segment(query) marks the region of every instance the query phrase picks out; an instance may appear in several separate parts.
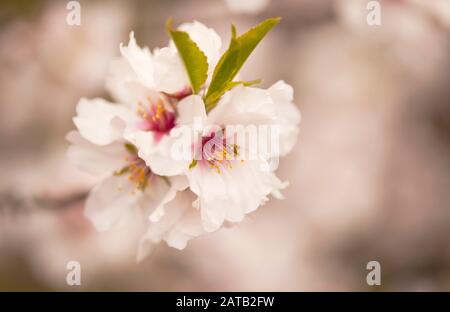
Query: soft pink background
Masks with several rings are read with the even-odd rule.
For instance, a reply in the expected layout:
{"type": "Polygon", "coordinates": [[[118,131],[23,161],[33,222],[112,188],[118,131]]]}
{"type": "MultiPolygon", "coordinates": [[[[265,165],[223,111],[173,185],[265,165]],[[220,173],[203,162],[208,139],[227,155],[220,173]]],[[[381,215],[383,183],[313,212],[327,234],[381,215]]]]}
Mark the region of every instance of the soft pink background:
{"type": "Polygon", "coordinates": [[[446,0],[381,1],[383,26],[371,27],[366,24],[366,0],[273,0],[257,15],[231,13],[223,0],[180,1],[81,1],[82,26],[70,27],[66,24],[66,1],[0,1],[0,290],[238,290],[259,291],[339,290],[450,290],[450,118],[450,2],[446,0]],[[107,62],[119,53],[119,42],[127,42],[129,30],[134,30],[139,42],[152,48],[166,44],[165,19],[171,15],[177,24],[196,19],[216,29],[228,45],[230,22],[243,31],[267,17],[282,16],[284,20],[257,49],[243,69],[242,76],[246,79],[263,78],[266,87],[281,78],[294,86],[296,103],[302,112],[301,132],[296,148],[280,162],[279,175],[291,182],[284,201],[273,200],[237,226],[194,240],[181,252],[162,245],[143,263],[135,264],[136,233],[116,232],[97,234],[82,215],[83,195],[96,181],[72,167],[65,158],[65,133],[74,127],[71,121],[79,97],[106,96],[103,84],[107,62]],[[82,267],[82,287],[68,287],[65,282],[68,260],[78,260],[82,267]],[[366,263],[372,260],[380,261],[382,270],[382,287],[369,287],[366,283],[366,263]]]}

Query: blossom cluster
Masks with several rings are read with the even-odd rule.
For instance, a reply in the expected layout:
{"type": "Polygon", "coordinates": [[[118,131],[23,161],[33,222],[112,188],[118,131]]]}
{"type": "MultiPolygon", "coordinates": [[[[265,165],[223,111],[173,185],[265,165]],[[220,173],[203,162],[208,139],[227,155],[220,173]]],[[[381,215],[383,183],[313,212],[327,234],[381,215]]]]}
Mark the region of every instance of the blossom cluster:
{"type": "MultiPolygon", "coordinates": [[[[114,102],[99,98],[79,100],[73,120],[77,130],[69,133],[66,138],[71,144],[68,150],[68,158],[82,170],[103,178],[90,192],[85,205],[85,215],[100,232],[117,227],[127,226],[143,230],[138,249],[138,259],[143,259],[159,242],[164,241],[171,247],[183,249],[190,239],[242,221],[244,217],[268,201],[270,195],[282,199],[281,190],[288,185],[276,176],[269,162],[288,153],[296,142],[300,114],[293,102],[293,88],[281,80],[266,89],[256,87],[257,81],[240,81],[235,79],[242,65],[256,46],[279,20],[272,17],[238,37],[233,25],[230,45],[223,53],[221,39],[214,30],[197,21],[180,25],[176,30],[168,22],[169,46],[152,50],[138,46],[132,31],[128,44],[120,46],[120,57],[112,60],[106,80],[106,87],[114,102]],[[247,137],[246,126],[270,126],[277,129],[276,141],[270,142],[278,147],[263,153],[253,147],[252,158],[241,157],[249,147],[236,137],[247,137]],[[185,145],[188,149],[187,156],[177,157],[181,129],[195,133],[185,145]],[[230,126],[237,126],[233,132],[226,130],[230,126]]],[[[256,141],[257,146],[268,137],[256,141]]]]}

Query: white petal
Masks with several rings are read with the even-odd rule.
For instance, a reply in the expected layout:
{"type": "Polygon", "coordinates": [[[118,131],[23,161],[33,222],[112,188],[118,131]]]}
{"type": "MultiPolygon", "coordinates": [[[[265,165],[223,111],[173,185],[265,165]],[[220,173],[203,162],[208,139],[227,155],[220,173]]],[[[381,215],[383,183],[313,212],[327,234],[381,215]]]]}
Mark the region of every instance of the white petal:
{"type": "Polygon", "coordinates": [[[135,114],[126,107],[113,104],[105,100],[98,98],[90,100],[83,98],[78,102],[76,110],[78,115],[72,119],[74,123],[83,137],[95,144],[102,145],[107,145],[122,137],[126,124],[135,118],[135,114]]]}
{"type": "Polygon", "coordinates": [[[231,203],[228,200],[227,188],[222,176],[215,171],[199,163],[193,168],[187,171],[187,176],[189,180],[190,189],[199,197],[198,203],[201,211],[204,229],[209,232],[217,230],[222,224],[225,219],[226,213],[229,208],[227,205],[231,203]]]}
{"type": "Polygon", "coordinates": [[[277,108],[277,114],[281,116],[284,119],[292,123],[296,124],[300,123],[301,117],[300,112],[293,102],[293,90],[292,86],[288,85],[283,81],[278,81],[269,88],[268,90],[273,100],[274,104],[277,108]]]}
{"type": "Polygon", "coordinates": [[[189,87],[189,79],[186,71],[177,51],[176,51],[167,47],[154,51],[154,66],[155,88],[159,91],[165,92],[171,94],[175,94],[182,91],[188,87],[189,87]]]}
{"type": "Polygon", "coordinates": [[[105,231],[117,226],[119,227],[130,224],[132,220],[136,218],[136,204],[141,196],[141,192],[135,192],[134,187],[128,180],[126,175],[120,176],[112,176],[104,180],[92,189],[85,204],[85,215],[93,224],[98,231],[105,231]]]}
{"type": "Polygon", "coordinates": [[[125,132],[125,138],[134,144],[138,149],[138,156],[145,161],[154,173],[163,176],[172,176],[181,174],[188,166],[190,162],[179,160],[173,157],[171,149],[172,145],[175,140],[168,135],[164,135],[158,140],[155,139],[155,134],[151,131],[144,131],[129,127],[125,132]]]}
{"type": "Polygon", "coordinates": [[[129,64],[123,57],[114,59],[110,62],[105,84],[106,89],[117,102],[125,104],[132,104],[132,95],[127,87],[127,83],[132,82],[138,82],[138,77],[129,64]]]}
{"type": "Polygon", "coordinates": [[[246,87],[239,85],[234,88],[223,96],[214,109],[208,114],[208,120],[212,123],[231,125],[245,125],[252,124],[271,123],[275,117],[276,113],[276,109],[268,91],[263,89],[258,88],[246,87]]]}
{"type": "Polygon", "coordinates": [[[137,129],[135,125],[129,125],[124,132],[124,136],[126,140],[130,142],[138,148],[138,156],[146,160],[142,157],[148,155],[157,151],[157,145],[156,141],[154,137],[154,133],[150,131],[145,131],[137,129]]]}
{"type": "Polygon", "coordinates": [[[232,168],[221,168],[220,174],[216,171],[206,167],[200,168],[193,168],[188,175],[190,182],[191,190],[198,195],[200,202],[200,206],[204,229],[209,232],[214,231],[221,227],[225,221],[234,222],[240,222],[249,213],[255,210],[267,201],[269,194],[279,195],[278,191],[288,185],[282,182],[271,172],[261,169],[261,161],[246,161],[242,163],[239,161],[235,161],[232,168]]]}
{"type": "Polygon", "coordinates": [[[148,221],[151,214],[155,211],[171,189],[171,187],[167,181],[159,176],[153,175],[149,180],[147,185],[144,190],[142,196],[139,201],[140,208],[143,212],[146,221],[148,221]]]}
{"type": "Polygon", "coordinates": [[[205,109],[205,105],[201,97],[197,95],[192,95],[187,97],[186,97],[180,101],[177,105],[178,114],[179,114],[177,121],[177,125],[187,125],[192,124],[197,117],[200,121],[204,121],[207,117],[205,109]]]}
{"type": "MultiPolygon", "coordinates": [[[[144,155],[140,154],[140,157],[145,160],[146,164],[151,168],[153,172],[159,175],[166,176],[175,176],[183,173],[189,165],[188,161],[174,159],[170,154],[170,145],[162,143],[159,144],[167,146],[166,150],[163,152],[155,153],[144,155]]],[[[168,139],[164,139],[163,142],[168,142],[168,139]]]]}
{"type": "Polygon", "coordinates": [[[160,96],[159,92],[140,83],[136,74],[125,59],[121,57],[112,61],[109,67],[109,72],[106,79],[106,88],[116,101],[122,104],[126,104],[128,106],[135,112],[138,104],[139,103],[148,105],[148,98],[156,102],[160,96]]]}
{"type": "Polygon", "coordinates": [[[202,234],[203,233],[202,224],[199,211],[190,205],[195,196],[189,191],[183,191],[177,193],[173,199],[164,205],[165,214],[156,222],[152,222],[144,236],[141,238],[138,254],[138,262],[151,252],[155,245],[163,240],[170,246],[179,249],[184,249],[189,240],[202,234]]]}
{"type": "Polygon", "coordinates": [[[268,89],[273,100],[275,107],[277,107],[277,118],[276,122],[280,127],[280,155],[283,156],[287,154],[293,147],[297,141],[299,130],[298,126],[301,119],[301,115],[299,110],[293,102],[293,88],[283,81],[279,81],[268,89]]]}
{"type": "Polygon", "coordinates": [[[101,231],[105,231],[115,227],[122,227],[126,226],[141,227],[144,231],[144,226],[148,225],[148,217],[159,204],[169,190],[169,186],[162,178],[153,175],[149,180],[147,185],[143,191],[137,189],[135,185],[130,182],[127,174],[116,176],[110,176],[94,187],[90,193],[86,202],[85,209],[85,216],[93,223],[97,230],[101,231]]]}
{"type": "Polygon", "coordinates": [[[95,175],[100,175],[113,172],[122,168],[126,165],[125,157],[126,153],[123,142],[117,141],[108,145],[102,146],[98,146],[86,140],[76,131],[70,131],[66,137],[67,140],[72,143],[67,150],[67,154],[70,161],[80,169],[95,175]]]}
{"type": "Polygon", "coordinates": [[[177,192],[185,190],[189,186],[188,182],[187,177],[179,175],[181,176],[176,176],[169,178],[170,188],[159,204],[155,209],[149,216],[149,220],[153,222],[157,222],[164,216],[165,212],[165,205],[171,201],[175,198],[177,192]]]}
{"type": "Polygon", "coordinates": [[[150,88],[154,87],[154,66],[152,57],[151,53],[147,47],[141,49],[137,44],[133,33],[131,31],[128,45],[124,47],[121,43],[120,49],[122,56],[127,60],[129,64],[136,74],[140,82],[145,86],[150,88]]]}
{"type": "Polygon", "coordinates": [[[279,156],[284,156],[290,152],[293,148],[297,142],[298,135],[299,133],[299,129],[297,125],[294,125],[286,123],[283,127],[280,128],[279,152],[279,156]]]}

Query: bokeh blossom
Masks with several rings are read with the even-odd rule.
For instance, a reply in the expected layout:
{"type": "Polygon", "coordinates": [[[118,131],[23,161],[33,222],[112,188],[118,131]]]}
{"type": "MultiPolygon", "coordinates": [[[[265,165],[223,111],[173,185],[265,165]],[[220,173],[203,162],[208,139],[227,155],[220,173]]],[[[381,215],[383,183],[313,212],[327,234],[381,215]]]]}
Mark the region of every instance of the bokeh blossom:
{"type": "MultiPolygon", "coordinates": [[[[230,47],[221,55],[222,41],[215,31],[196,21],[182,25],[176,29],[168,28],[171,39],[167,47],[153,49],[138,46],[132,31],[127,45],[120,44],[121,57],[112,60],[106,82],[106,87],[112,96],[114,103],[101,99],[81,99],[77,106],[77,115],[72,119],[78,130],[70,132],[67,137],[71,145],[67,153],[72,162],[85,171],[104,176],[103,180],[92,189],[86,202],[85,213],[98,230],[105,231],[115,227],[127,226],[142,229],[137,258],[141,259],[148,255],[157,243],[164,240],[171,246],[182,250],[191,238],[217,230],[225,224],[235,224],[269,200],[269,194],[283,199],[281,192],[289,183],[281,181],[267,162],[291,151],[297,137],[300,114],[294,104],[292,87],[280,80],[267,90],[253,86],[256,82],[233,81],[246,59],[259,42],[279,20],[269,19],[238,37],[233,25],[230,47]],[[231,143],[236,137],[245,133],[224,133],[220,131],[232,125],[249,126],[277,126],[280,135],[273,144],[280,145],[274,152],[263,153],[258,150],[254,158],[245,159],[239,156],[250,148],[242,141],[231,143]],[[179,143],[176,132],[193,128],[194,121],[201,122],[200,136],[188,142],[192,152],[186,159],[179,159],[173,149],[179,143]]],[[[258,137],[257,148],[261,145],[266,138],[258,137]]]]}

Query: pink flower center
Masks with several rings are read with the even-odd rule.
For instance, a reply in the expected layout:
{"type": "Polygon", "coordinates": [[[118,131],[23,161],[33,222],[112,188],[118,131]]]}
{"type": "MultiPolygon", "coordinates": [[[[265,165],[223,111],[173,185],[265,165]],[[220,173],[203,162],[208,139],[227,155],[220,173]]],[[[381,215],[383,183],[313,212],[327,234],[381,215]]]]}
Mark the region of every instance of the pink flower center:
{"type": "MultiPolygon", "coordinates": [[[[221,171],[221,168],[232,168],[232,161],[236,160],[236,156],[238,155],[238,148],[239,148],[237,144],[230,144],[227,140],[226,136],[221,136],[214,132],[210,134],[202,137],[201,148],[201,158],[200,163],[209,167],[216,170],[220,175],[221,171]]],[[[191,163],[191,168],[197,164],[197,160],[191,163]]]]}
{"type": "Polygon", "coordinates": [[[159,98],[156,103],[148,96],[148,106],[144,106],[142,103],[138,103],[138,113],[142,120],[138,125],[141,130],[154,132],[156,140],[159,141],[163,135],[168,134],[175,125],[176,116],[174,112],[167,109],[165,105],[165,101],[163,97],[159,98]]]}

